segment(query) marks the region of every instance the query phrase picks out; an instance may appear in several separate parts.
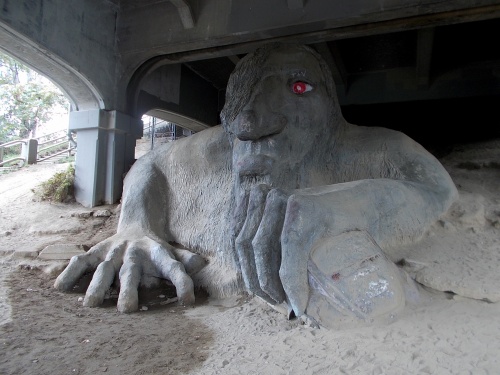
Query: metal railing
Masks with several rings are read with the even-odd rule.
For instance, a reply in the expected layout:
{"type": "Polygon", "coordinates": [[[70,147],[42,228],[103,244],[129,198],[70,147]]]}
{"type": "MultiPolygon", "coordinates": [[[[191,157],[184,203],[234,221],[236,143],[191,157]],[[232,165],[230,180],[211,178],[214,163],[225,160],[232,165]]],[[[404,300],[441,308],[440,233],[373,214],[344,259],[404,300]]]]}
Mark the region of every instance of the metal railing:
{"type": "Polygon", "coordinates": [[[42,162],[56,157],[67,152],[70,157],[72,153],[76,148],[76,142],[73,137],[72,133],[65,130],[60,131],[45,135],[37,138],[38,141],[36,162],[42,162]]]}
{"type": "Polygon", "coordinates": [[[68,152],[69,157],[75,152],[77,144],[73,137],[73,133],[62,130],[35,138],[16,140],[5,143],[0,145],[0,168],[5,169],[7,164],[9,169],[22,167],[27,164],[35,164],[38,162],[43,162],[68,152]],[[19,155],[4,161],[4,150],[21,144],[21,150],[19,155]],[[12,163],[20,162],[16,165],[12,163]]]}
{"type": "Polygon", "coordinates": [[[151,151],[154,147],[155,139],[158,138],[166,138],[171,141],[175,139],[175,124],[170,122],[153,117],[150,117],[149,121],[143,127],[143,135],[147,136],[151,141],[151,151]]]}
{"type": "Polygon", "coordinates": [[[26,158],[22,156],[23,152],[24,149],[27,144],[27,140],[25,139],[23,140],[16,140],[8,142],[5,143],[0,145],[0,167],[3,167],[4,165],[13,163],[18,161],[22,161],[24,163],[20,166],[24,165],[25,161],[26,158]],[[3,159],[5,150],[15,146],[18,146],[16,145],[20,145],[22,146],[20,154],[22,154],[21,155],[4,161],[3,159]]]}
{"type": "Polygon", "coordinates": [[[174,135],[175,124],[170,122],[152,117],[143,127],[143,134],[150,138],[170,138],[172,141],[175,134],[174,135]]]}
{"type": "Polygon", "coordinates": [[[154,117],[150,117],[148,122],[144,124],[143,129],[143,135],[151,139],[151,149],[153,149],[155,140],[156,138],[160,138],[165,139],[169,141],[173,141],[191,134],[193,133],[181,128],[179,125],[174,123],[154,117]]]}

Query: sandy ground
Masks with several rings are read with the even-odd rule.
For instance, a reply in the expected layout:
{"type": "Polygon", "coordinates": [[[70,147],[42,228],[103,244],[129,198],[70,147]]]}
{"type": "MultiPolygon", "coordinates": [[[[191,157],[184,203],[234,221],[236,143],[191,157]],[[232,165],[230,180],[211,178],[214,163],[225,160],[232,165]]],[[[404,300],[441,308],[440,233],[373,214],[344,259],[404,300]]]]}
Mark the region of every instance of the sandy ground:
{"type": "Polygon", "coordinates": [[[92,245],[114,233],[119,210],[116,205],[87,209],[75,204],[56,204],[34,201],[31,189],[67,165],[46,165],[32,166],[0,177],[0,374],[226,374],[500,374],[500,303],[493,303],[500,300],[500,140],[487,143],[456,147],[453,153],[441,159],[459,189],[461,198],[419,244],[405,249],[404,268],[419,284],[422,298],[418,305],[407,309],[388,324],[369,324],[337,330],[311,328],[297,320],[288,321],[283,315],[254,298],[247,296],[220,301],[211,299],[198,290],[196,306],[188,308],[166,303],[175,293],[167,282],[156,289],[140,292],[140,304],[148,309],[127,315],[116,313],[116,296],[112,293],[103,307],[91,309],[82,307],[81,299],[90,277],[83,278],[72,293],[61,293],[52,288],[55,277],[65,262],[43,261],[36,256],[47,245],[60,243],[92,245]],[[88,212],[105,208],[113,214],[109,217],[86,217],[88,212]]]}

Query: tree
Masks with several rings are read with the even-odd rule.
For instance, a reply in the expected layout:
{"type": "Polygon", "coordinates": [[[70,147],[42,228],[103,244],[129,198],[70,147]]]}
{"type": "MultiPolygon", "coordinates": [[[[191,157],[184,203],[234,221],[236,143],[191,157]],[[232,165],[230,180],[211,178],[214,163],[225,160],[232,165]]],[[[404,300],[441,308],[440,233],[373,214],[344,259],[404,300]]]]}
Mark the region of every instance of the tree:
{"type": "Polygon", "coordinates": [[[0,144],[12,140],[26,138],[30,136],[35,136],[37,128],[50,119],[55,110],[61,107],[68,108],[69,102],[63,93],[51,82],[47,79],[16,60],[0,52],[0,144]]]}

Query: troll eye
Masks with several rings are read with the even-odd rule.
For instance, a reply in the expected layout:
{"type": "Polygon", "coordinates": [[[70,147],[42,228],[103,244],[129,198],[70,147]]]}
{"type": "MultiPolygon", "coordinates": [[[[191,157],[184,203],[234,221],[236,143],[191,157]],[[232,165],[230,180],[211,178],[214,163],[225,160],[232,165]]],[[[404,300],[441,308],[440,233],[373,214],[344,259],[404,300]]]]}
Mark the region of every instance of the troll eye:
{"type": "Polygon", "coordinates": [[[299,81],[292,84],[292,92],[299,95],[303,94],[303,93],[311,91],[314,88],[309,84],[305,82],[299,81]]]}

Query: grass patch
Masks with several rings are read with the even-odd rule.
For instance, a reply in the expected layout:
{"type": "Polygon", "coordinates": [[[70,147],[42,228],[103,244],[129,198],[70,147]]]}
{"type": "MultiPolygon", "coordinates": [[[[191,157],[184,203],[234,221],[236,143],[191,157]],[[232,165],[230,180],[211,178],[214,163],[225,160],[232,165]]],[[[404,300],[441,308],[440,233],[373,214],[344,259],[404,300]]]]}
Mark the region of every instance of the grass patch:
{"type": "Polygon", "coordinates": [[[55,174],[48,180],[40,184],[37,189],[32,190],[38,198],[44,201],[48,201],[66,203],[74,201],[74,187],[75,169],[73,164],[70,164],[66,171],[62,171],[55,174]]]}
{"type": "Polygon", "coordinates": [[[75,155],[70,155],[72,156],[67,156],[57,160],[56,162],[55,160],[55,164],[63,164],[75,162],[75,155]]]}

